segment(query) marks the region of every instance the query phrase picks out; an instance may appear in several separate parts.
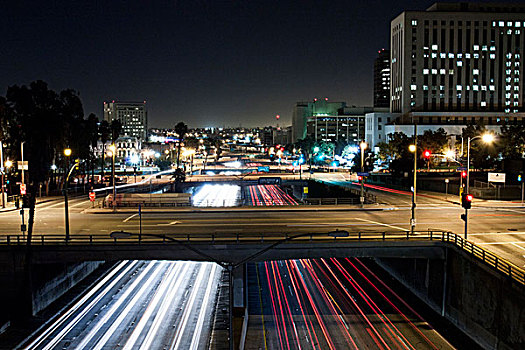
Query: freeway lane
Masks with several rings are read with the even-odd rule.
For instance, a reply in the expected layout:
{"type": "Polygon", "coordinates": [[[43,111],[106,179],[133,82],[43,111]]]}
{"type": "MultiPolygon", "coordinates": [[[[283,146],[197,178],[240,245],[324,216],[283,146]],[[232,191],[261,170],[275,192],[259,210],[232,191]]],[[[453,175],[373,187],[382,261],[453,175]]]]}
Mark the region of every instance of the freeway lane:
{"type": "MultiPolygon", "coordinates": [[[[452,349],[453,347],[442,337],[404,300],[386,285],[358,259],[320,259],[312,260],[272,261],[257,264],[256,268],[258,276],[258,298],[252,302],[259,305],[253,309],[262,310],[264,317],[263,336],[265,348],[274,349],[358,349],[366,348],[385,349],[452,349]]],[[[248,348],[253,349],[261,348],[259,344],[249,343],[248,348]]]]}
{"type": "Polygon", "coordinates": [[[120,263],[80,300],[27,344],[21,348],[28,349],[64,349],[69,348],[88,349],[117,349],[202,349],[206,348],[209,335],[210,321],[215,301],[216,290],[220,277],[220,267],[212,263],[153,261],[125,261],[120,263]]]}
{"type": "MultiPolygon", "coordinates": [[[[410,210],[409,206],[400,206],[395,210],[373,211],[283,211],[257,210],[246,212],[237,211],[233,208],[218,212],[193,212],[167,211],[163,213],[143,213],[142,220],[143,232],[159,234],[201,234],[230,235],[235,234],[248,235],[273,233],[278,236],[287,233],[328,232],[337,228],[352,231],[400,231],[409,229],[410,210]]],[[[469,239],[522,267],[525,265],[525,208],[491,208],[474,206],[470,211],[469,230],[469,239]]],[[[89,202],[78,199],[73,201],[70,210],[70,224],[72,236],[79,234],[108,235],[112,230],[139,231],[139,215],[127,213],[103,214],[82,214],[83,209],[90,206],[89,202]]],[[[461,207],[448,203],[437,205],[420,204],[416,210],[417,230],[447,230],[458,233],[463,233],[463,223],[459,216],[464,212],[461,207]]],[[[38,205],[36,212],[35,234],[64,234],[64,211],[62,202],[38,205]]],[[[16,212],[0,213],[0,235],[13,234],[20,234],[20,215],[16,212]]]]}

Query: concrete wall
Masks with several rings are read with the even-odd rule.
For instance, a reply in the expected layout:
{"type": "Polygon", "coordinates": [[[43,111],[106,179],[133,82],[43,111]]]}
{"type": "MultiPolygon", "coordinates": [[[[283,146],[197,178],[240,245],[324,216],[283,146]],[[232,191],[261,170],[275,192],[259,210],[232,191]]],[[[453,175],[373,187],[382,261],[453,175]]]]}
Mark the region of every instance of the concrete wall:
{"type": "Polygon", "coordinates": [[[86,262],[73,264],[66,264],[59,270],[57,275],[50,280],[44,282],[44,284],[36,288],[33,292],[33,313],[37,313],[49,305],[60,297],[104,263],[100,261],[90,261],[86,262]]]}
{"type": "Polygon", "coordinates": [[[379,264],[410,289],[437,312],[442,314],[455,325],[483,347],[489,349],[525,349],[525,288],[513,282],[506,277],[464,253],[453,248],[447,248],[445,260],[385,258],[377,259],[379,264]]]}

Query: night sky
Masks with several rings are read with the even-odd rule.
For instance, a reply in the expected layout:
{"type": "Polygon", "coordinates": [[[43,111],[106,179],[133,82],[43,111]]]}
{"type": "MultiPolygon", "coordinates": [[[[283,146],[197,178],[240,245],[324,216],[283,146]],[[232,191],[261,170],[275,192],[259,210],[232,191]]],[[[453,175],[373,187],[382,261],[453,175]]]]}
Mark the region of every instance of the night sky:
{"type": "Polygon", "coordinates": [[[26,84],[37,79],[46,80],[55,91],[71,87],[80,92],[86,114],[93,112],[100,117],[102,113],[102,102],[106,100],[147,100],[150,127],[171,127],[179,121],[184,121],[191,127],[218,126],[259,126],[275,124],[275,114],[281,115],[281,124],[290,125],[294,103],[317,97],[327,97],[331,100],[344,101],[351,105],[372,105],[373,61],[379,49],[388,48],[390,21],[405,9],[423,10],[435,1],[408,1],[348,0],[344,1],[232,0],[189,0],[151,1],[147,0],[33,1],[14,0],[4,2],[0,11],[0,84],[2,96],[9,85],[26,84]]]}

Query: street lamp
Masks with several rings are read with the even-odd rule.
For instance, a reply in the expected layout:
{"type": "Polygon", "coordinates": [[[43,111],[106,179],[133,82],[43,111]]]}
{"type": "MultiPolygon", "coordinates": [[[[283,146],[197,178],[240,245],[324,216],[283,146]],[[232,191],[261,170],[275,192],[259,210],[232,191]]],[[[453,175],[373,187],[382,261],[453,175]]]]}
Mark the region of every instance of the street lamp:
{"type": "Polygon", "coordinates": [[[410,221],[411,231],[412,235],[415,229],[416,222],[415,215],[416,199],[416,195],[417,173],[417,140],[415,137],[415,143],[410,145],[409,146],[409,151],[413,153],[414,153],[414,158],[413,181],[412,192],[411,215],[411,219],[410,221]]]}
{"type": "MultiPolygon", "coordinates": [[[[364,152],[367,147],[367,143],[364,141],[363,140],[360,144],[361,156],[361,172],[364,173],[364,152]]],[[[365,207],[364,206],[364,177],[362,174],[361,179],[361,197],[360,195],[361,208],[365,207]]]]}
{"type": "Polygon", "coordinates": [[[64,199],[65,221],[65,238],[66,242],[69,241],[70,235],[69,221],[68,208],[68,187],[69,177],[74,167],[74,166],[69,170],[69,156],[70,157],[73,151],[69,148],[65,148],[67,149],[64,149],[64,154],[67,158],[66,167],[66,172],[69,171],[65,176],[64,188],[63,191],[64,199]]]}
{"type": "Polygon", "coordinates": [[[116,148],[115,144],[111,144],[108,148],[109,150],[108,155],[112,157],[112,178],[113,188],[112,203],[112,207],[114,211],[116,208],[115,204],[116,202],[116,191],[115,172],[115,164],[116,148]]]}
{"type": "MultiPolygon", "coordinates": [[[[467,161],[466,184],[466,193],[462,193],[465,198],[469,197],[469,204],[473,198],[470,194],[470,149],[471,141],[481,138],[484,143],[488,144],[492,143],[494,139],[494,135],[490,133],[484,133],[483,135],[479,135],[471,138],[470,135],[467,140],[467,161]]],[[[468,234],[468,207],[465,206],[465,213],[462,217],[465,223],[464,226],[464,238],[466,241],[468,234]]],[[[464,201],[462,196],[462,198],[462,204],[464,201]]]]}

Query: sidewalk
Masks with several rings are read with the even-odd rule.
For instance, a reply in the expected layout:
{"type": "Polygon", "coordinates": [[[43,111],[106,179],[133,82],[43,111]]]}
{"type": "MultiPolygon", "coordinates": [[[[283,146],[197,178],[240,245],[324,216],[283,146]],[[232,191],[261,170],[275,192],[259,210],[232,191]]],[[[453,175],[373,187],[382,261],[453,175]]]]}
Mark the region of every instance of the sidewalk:
{"type": "MultiPolygon", "coordinates": [[[[60,196],[50,196],[48,197],[37,197],[36,202],[37,205],[57,200],[62,199],[64,198],[60,196]]],[[[16,207],[15,202],[9,202],[6,204],[6,208],[1,208],[1,203],[0,206],[0,213],[9,212],[10,212],[21,209],[16,207]]],[[[21,206],[21,202],[20,205],[21,206]]]]}
{"type": "MultiPolygon", "coordinates": [[[[481,199],[473,198],[473,207],[496,208],[525,208],[525,204],[522,204],[521,201],[513,200],[497,200],[481,199]]],[[[456,194],[450,194],[446,195],[440,192],[422,191],[417,191],[417,196],[432,198],[445,201],[454,204],[461,205],[461,201],[460,197],[456,194]]]]}

